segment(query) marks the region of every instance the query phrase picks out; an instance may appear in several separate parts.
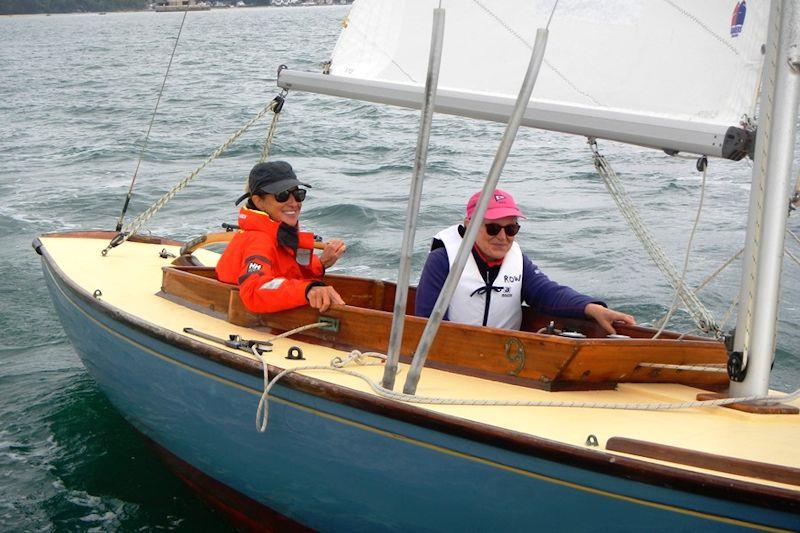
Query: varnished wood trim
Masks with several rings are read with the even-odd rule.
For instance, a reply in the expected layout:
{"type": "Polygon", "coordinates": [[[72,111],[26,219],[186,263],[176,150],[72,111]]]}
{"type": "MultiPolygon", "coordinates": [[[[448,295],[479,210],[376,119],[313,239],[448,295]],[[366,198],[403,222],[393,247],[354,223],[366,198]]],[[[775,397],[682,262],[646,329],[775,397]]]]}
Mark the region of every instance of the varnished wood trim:
{"type": "MultiPolygon", "coordinates": [[[[101,240],[106,239],[110,240],[118,235],[117,231],[93,230],[89,231],[66,232],[43,234],[39,238],[74,238],[97,239],[101,240]]],[[[157,236],[141,235],[138,234],[128,238],[128,241],[151,244],[158,244],[172,246],[181,246],[183,243],[179,241],[157,236]]]]}
{"type": "MultiPolygon", "coordinates": [[[[800,414],[800,409],[791,405],[785,404],[779,404],[759,405],[755,403],[734,403],[721,406],[726,408],[756,414],[770,414],[793,415],[800,414]]],[[[729,398],[728,394],[720,393],[700,393],[695,397],[699,401],[712,400],[729,398]]]]}
{"type": "Polygon", "coordinates": [[[776,482],[800,486],[800,469],[755,461],[740,459],[734,459],[719,455],[622,437],[612,437],[606,444],[607,450],[631,454],[686,465],[776,482]]]}

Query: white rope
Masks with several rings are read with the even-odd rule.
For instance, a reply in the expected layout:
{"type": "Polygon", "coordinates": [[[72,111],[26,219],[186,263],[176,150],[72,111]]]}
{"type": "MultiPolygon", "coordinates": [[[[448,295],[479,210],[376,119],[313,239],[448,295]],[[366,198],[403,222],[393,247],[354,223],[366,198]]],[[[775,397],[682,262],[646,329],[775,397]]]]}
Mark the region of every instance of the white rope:
{"type": "Polygon", "coordinates": [[[784,251],[787,256],[800,266],[800,259],[787,249],[784,250],[784,251]]]}
{"type": "Polygon", "coordinates": [[[687,365],[668,364],[656,363],[640,363],[636,366],[647,368],[670,369],[677,370],[705,372],[722,373],[727,373],[726,364],[709,364],[687,365]]]}
{"type": "Polygon", "coordinates": [[[710,312],[706,309],[693,292],[687,289],[674,266],[650,233],[616,173],[602,154],[600,154],[593,139],[589,143],[592,150],[594,163],[608,190],[627,222],[650,256],[669,282],[676,290],[687,307],[692,317],[702,331],[718,333],[720,330],[710,312]]]}
{"type": "Polygon", "coordinates": [[[794,233],[791,229],[787,228],[786,231],[799,245],[800,243],[800,237],[794,233]]]}
{"type": "MultiPolygon", "coordinates": [[[[652,338],[657,339],[663,332],[675,311],[676,311],[681,292],[685,285],[685,278],[688,271],[689,261],[692,246],[701,215],[704,202],[707,172],[707,161],[703,158],[703,164],[701,189],[697,212],[687,244],[681,276],[678,286],[675,289],[675,293],[672,304],[668,312],[662,320],[660,328],[652,338]]],[[[720,330],[717,330],[718,335],[720,330]]]]}
{"type": "Polygon", "coordinates": [[[278,120],[281,114],[282,107],[285,102],[285,97],[288,91],[284,89],[274,102],[275,106],[273,109],[274,113],[265,141],[259,161],[260,162],[264,162],[269,158],[269,153],[277,126],[278,120]]]}
{"type": "Polygon", "coordinates": [[[696,294],[700,292],[714,279],[726,268],[735,260],[741,256],[744,251],[744,248],[742,248],[728,259],[719,267],[707,277],[694,289],[694,293],[696,294]]]}
{"type": "Polygon", "coordinates": [[[720,321],[720,329],[723,330],[727,322],[732,316],[733,312],[737,306],[739,302],[739,297],[740,296],[736,295],[733,300],[731,304],[724,314],[720,321]]]}
{"type": "Polygon", "coordinates": [[[342,368],[351,362],[355,361],[362,366],[382,366],[382,363],[365,363],[365,357],[374,357],[385,361],[386,355],[370,352],[362,353],[355,349],[344,359],[338,356],[333,358],[328,365],[318,365],[302,366],[284,369],[270,382],[268,374],[268,361],[254,347],[253,352],[262,362],[264,381],[264,389],[259,401],[256,414],[256,426],[258,431],[262,433],[266,431],[269,418],[269,393],[279,380],[292,373],[300,371],[319,370],[337,371],[341,373],[361,378],[382,389],[377,383],[362,375],[342,368]]]}
{"type": "MultiPolygon", "coordinates": [[[[265,357],[253,346],[253,354],[262,361],[264,381],[264,389],[258,404],[255,421],[258,432],[265,432],[268,424],[269,416],[269,394],[273,387],[287,375],[298,372],[315,371],[330,371],[358,378],[366,383],[378,396],[386,399],[409,403],[439,405],[505,406],[510,407],[551,407],[632,410],[674,410],[691,408],[723,406],[737,403],[762,402],[768,405],[792,401],[800,396],[800,388],[791,394],[780,396],[756,395],[752,396],[699,401],[638,403],[630,402],[599,402],[542,400],[538,401],[522,400],[498,400],[420,396],[388,390],[372,379],[355,371],[343,368],[352,363],[362,366],[381,366],[387,358],[385,354],[353,350],[346,358],[334,357],[328,365],[317,365],[301,366],[284,369],[270,381],[268,373],[268,363],[265,357]],[[366,363],[367,358],[374,358],[383,361],[376,363],[366,363]]],[[[300,327],[272,338],[273,340],[287,336],[293,332],[320,326],[323,322],[300,327]]],[[[695,365],[704,369],[707,365],[695,365]]]]}

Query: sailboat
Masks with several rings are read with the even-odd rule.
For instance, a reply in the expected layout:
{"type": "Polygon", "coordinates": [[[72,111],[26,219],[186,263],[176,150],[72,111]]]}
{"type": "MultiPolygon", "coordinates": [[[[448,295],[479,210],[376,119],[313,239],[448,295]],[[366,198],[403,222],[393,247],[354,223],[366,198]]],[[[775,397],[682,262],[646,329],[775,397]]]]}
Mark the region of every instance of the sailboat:
{"type": "MultiPolygon", "coordinates": [[[[213,268],[219,256],[204,245],[226,239],[214,234],[186,242],[122,231],[61,232],[41,236],[34,242],[56,310],[84,365],[112,403],[193,489],[243,529],[398,530],[800,530],[800,400],[769,390],[799,91],[798,10],[790,0],[681,2],[621,1],[356,1],[329,62],[320,74],[281,69],[279,87],[421,109],[420,133],[397,283],[342,275],[325,277],[349,303],[320,314],[309,307],[259,316],[243,307],[236,287],[217,281],[213,268]],[[619,327],[620,338],[609,338],[590,321],[558,319],[526,309],[521,332],[441,322],[448,302],[447,282],[430,320],[407,315],[415,297],[408,270],[425,167],[426,146],[434,111],[508,124],[476,211],[480,220],[520,125],[709,158],[754,158],[754,176],[736,333],[727,341],[636,326],[619,327]]],[[[472,247],[468,230],[459,257],[472,247]]],[[[598,169],[612,175],[598,155],[598,169]]]]}

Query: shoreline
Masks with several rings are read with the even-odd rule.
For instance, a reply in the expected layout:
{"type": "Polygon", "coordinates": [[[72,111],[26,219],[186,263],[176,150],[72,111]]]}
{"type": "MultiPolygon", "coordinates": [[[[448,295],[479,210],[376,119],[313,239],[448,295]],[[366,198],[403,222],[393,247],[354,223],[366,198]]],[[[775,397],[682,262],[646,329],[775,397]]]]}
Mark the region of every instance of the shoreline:
{"type": "MultiPolygon", "coordinates": [[[[102,15],[120,13],[158,13],[153,9],[121,9],[123,10],[99,11],[83,11],[61,12],[20,13],[0,14],[0,18],[29,17],[63,15],[102,15]]],[[[345,4],[331,4],[280,6],[271,5],[225,6],[210,6],[210,9],[201,10],[200,9],[188,11],[207,11],[237,9],[276,8],[276,9],[287,8],[313,8],[322,7],[326,8],[331,7],[351,6],[352,2],[345,4]]],[[[182,10],[166,11],[169,12],[183,12],[182,10]]]]}

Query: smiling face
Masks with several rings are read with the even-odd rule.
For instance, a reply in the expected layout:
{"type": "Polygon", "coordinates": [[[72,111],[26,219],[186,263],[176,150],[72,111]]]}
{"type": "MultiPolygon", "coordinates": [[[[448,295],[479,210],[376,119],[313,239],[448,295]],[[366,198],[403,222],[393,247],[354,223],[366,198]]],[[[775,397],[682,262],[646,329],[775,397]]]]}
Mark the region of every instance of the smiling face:
{"type": "MultiPolygon", "coordinates": [[[[491,236],[487,233],[485,223],[494,223],[503,226],[516,223],[519,217],[509,216],[494,220],[485,220],[478,232],[475,243],[482,255],[491,261],[498,261],[503,259],[510,249],[514,241],[515,237],[509,237],[503,229],[496,236],[491,236]]],[[[465,226],[469,224],[470,220],[465,218],[465,226]]]]}
{"type": "Polygon", "coordinates": [[[278,202],[273,194],[264,194],[262,195],[253,195],[252,200],[255,206],[260,210],[265,212],[274,220],[278,222],[282,222],[290,226],[296,226],[299,220],[300,213],[302,208],[302,202],[297,201],[291,194],[286,202],[278,202]]]}

